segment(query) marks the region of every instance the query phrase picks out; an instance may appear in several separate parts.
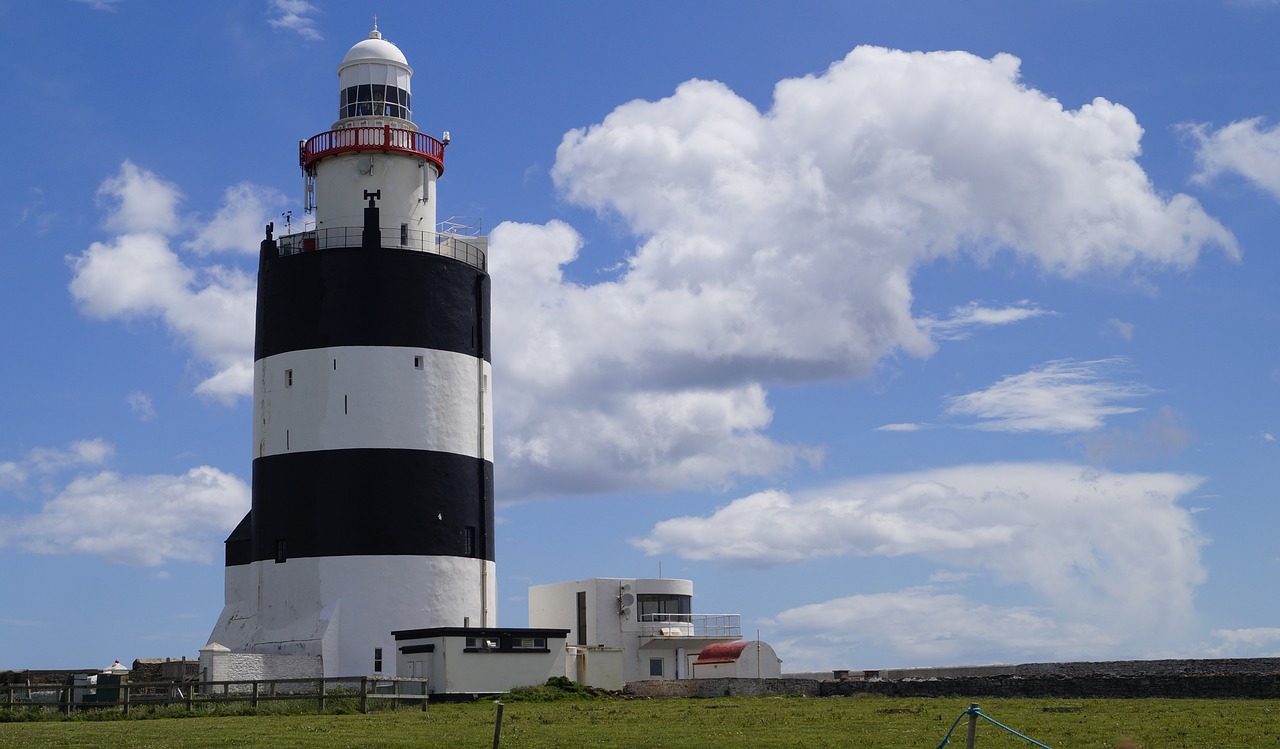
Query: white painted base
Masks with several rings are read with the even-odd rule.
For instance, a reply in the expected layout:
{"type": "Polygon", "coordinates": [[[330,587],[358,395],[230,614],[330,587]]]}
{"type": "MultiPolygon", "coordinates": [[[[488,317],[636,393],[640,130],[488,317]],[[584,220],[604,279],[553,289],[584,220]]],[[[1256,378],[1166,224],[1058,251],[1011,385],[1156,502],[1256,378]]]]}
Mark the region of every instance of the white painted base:
{"type": "Polygon", "coordinates": [[[382,674],[395,674],[396,652],[392,631],[433,627],[496,626],[496,575],[494,562],[456,557],[395,556],[358,556],[350,557],[293,558],[279,565],[271,560],[226,568],[225,606],[209,639],[234,651],[323,657],[324,676],[349,676],[374,674],[374,648],[383,648],[382,674]]]}

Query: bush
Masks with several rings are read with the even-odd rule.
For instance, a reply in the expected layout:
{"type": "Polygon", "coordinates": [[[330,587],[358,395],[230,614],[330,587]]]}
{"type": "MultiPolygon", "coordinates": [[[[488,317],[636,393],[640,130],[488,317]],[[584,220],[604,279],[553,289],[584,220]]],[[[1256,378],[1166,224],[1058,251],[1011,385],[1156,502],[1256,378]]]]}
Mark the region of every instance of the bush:
{"type": "Polygon", "coordinates": [[[516,687],[498,698],[505,702],[547,702],[563,700],[600,699],[608,694],[573,681],[563,676],[550,677],[545,684],[537,686],[516,687]]]}

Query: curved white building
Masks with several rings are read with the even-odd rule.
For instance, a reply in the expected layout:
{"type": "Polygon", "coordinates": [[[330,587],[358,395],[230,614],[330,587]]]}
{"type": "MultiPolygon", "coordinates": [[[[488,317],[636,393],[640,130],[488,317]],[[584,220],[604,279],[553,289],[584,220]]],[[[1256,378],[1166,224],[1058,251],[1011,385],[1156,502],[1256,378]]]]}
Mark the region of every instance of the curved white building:
{"type": "Polygon", "coordinates": [[[436,232],[436,181],[443,172],[446,139],[421,134],[412,120],[411,69],[401,51],[375,30],[351,48],[339,66],[338,118],[328,130],[299,143],[312,230],[263,241],[259,266],[254,376],[252,509],[226,541],[225,606],[209,640],[239,653],[320,657],[325,676],[395,673],[395,631],[439,627],[486,627],[496,625],[493,525],[493,453],[490,398],[489,295],[485,237],[436,232]]]}

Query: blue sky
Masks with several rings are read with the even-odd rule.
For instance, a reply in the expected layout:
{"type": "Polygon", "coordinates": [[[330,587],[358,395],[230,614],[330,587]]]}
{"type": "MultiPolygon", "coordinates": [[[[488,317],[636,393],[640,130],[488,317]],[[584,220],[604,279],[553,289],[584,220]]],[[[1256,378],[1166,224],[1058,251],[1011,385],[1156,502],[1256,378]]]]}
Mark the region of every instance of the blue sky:
{"type": "Polygon", "coordinates": [[[1052,660],[1280,655],[1276,488],[1280,483],[1280,264],[1274,238],[1280,215],[1280,4],[1272,2],[969,2],[432,3],[253,0],[200,4],[116,0],[0,1],[0,66],[11,114],[0,123],[8,149],[0,192],[0,343],[0,570],[0,668],[89,667],[139,657],[196,656],[222,605],[222,541],[248,507],[254,261],[263,223],[304,220],[296,144],[333,122],[339,60],[377,22],[414,66],[414,121],[429,134],[453,133],[439,190],[440,215],[481,216],[492,241],[500,624],[525,625],[527,585],[597,576],[693,578],[696,612],[742,614],[744,632],[771,642],[789,670],[1052,660]]]}

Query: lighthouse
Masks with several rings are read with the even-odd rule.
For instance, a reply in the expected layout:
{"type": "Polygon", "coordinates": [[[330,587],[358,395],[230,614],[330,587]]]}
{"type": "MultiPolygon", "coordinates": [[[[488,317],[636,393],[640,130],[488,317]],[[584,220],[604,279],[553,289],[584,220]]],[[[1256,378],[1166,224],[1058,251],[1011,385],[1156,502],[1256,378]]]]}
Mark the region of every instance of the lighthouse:
{"type": "Polygon", "coordinates": [[[302,231],[276,237],[270,225],[261,246],[258,275],[252,425],[252,508],[226,541],[225,604],[209,640],[233,652],[318,658],[325,676],[395,673],[395,630],[496,626],[489,331],[490,283],[486,268],[487,238],[454,222],[443,231],[437,223],[437,181],[443,173],[448,134],[428,136],[414,124],[410,66],[400,48],[383,38],[376,28],[349,49],[338,68],[337,118],[327,130],[298,143],[308,221],[302,231]]]}

